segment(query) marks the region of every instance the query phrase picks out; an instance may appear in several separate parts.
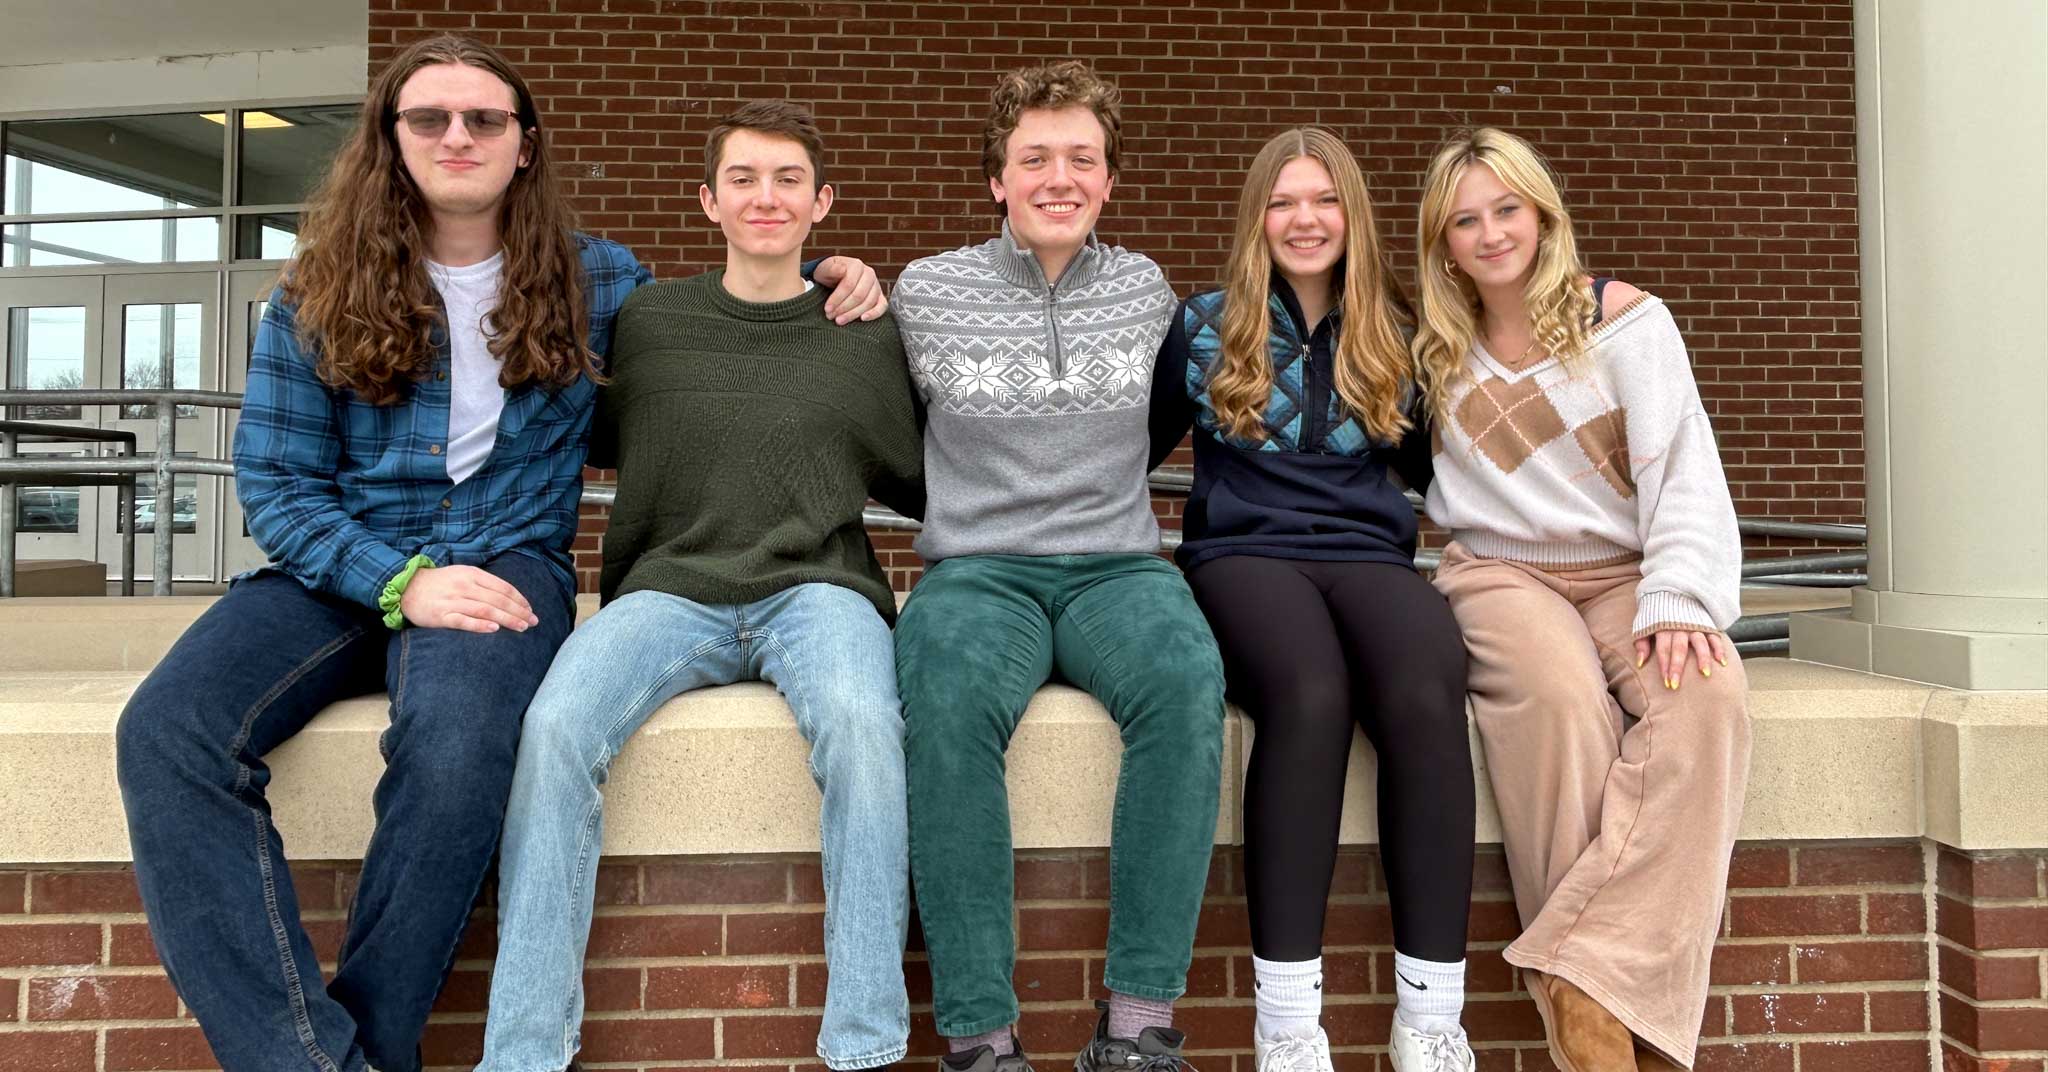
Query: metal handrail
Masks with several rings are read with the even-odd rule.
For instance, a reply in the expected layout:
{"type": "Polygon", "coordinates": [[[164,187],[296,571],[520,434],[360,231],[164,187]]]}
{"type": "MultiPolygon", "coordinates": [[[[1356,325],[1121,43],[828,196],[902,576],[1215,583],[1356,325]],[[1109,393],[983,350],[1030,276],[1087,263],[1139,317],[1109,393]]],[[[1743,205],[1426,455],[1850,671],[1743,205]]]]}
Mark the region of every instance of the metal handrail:
{"type": "MultiPolygon", "coordinates": [[[[13,595],[16,486],[22,483],[55,483],[65,478],[126,480],[124,496],[124,594],[133,593],[133,474],[154,473],[160,501],[175,475],[235,476],[233,462],[223,459],[175,458],[176,406],[242,407],[242,396],[224,392],[184,390],[0,390],[0,405],[155,405],[159,448],[154,459],[23,459],[13,456],[13,439],[0,456],[0,598],[13,595]]],[[[1743,561],[1741,571],[1746,584],[1848,587],[1867,583],[1867,573],[1827,571],[1868,569],[1868,552],[1838,552],[1743,561]]],[[[1868,526],[1738,518],[1738,530],[1745,536],[1791,538],[1848,544],[1868,542],[1868,526]]],[[[1785,614],[1742,617],[1728,630],[1738,649],[1749,654],[1785,650],[1788,622],[1785,614]]],[[[171,531],[160,523],[154,545],[153,595],[171,593],[171,531]]],[[[1159,468],[1148,475],[1148,488],[1155,493],[1187,495],[1192,486],[1192,473],[1185,468],[1159,468]]],[[[862,513],[868,527],[897,531],[919,531],[922,524],[884,507],[869,505],[862,513]]],[[[51,425],[40,426],[36,434],[75,433],[78,439],[108,440],[126,436],[132,456],[134,433],[51,425]]],[[[582,505],[612,506],[616,500],[616,485],[591,481],[583,489],[582,505]]],[[[1413,563],[1418,570],[1434,570],[1440,561],[1441,550],[1418,550],[1413,563]]],[[[1162,550],[1173,550],[1183,542],[1179,530],[1161,530],[1162,550]]],[[[1423,497],[1412,491],[1404,492],[1413,509],[1422,512],[1423,497]]]]}
{"type": "MultiPolygon", "coordinates": [[[[136,453],[136,436],[132,431],[111,430],[26,421],[0,420],[0,468],[13,459],[20,443],[109,442],[121,447],[131,459],[136,453]]],[[[14,596],[19,495],[16,483],[4,480],[4,469],[0,469],[0,558],[0,599],[14,596]]],[[[124,518],[132,518],[137,497],[133,475],[110,477],[65,474],[48,482],[67,486],[98,485],[111,482],[117,486],[117,507],[124,518]]],[[[134,524],[123,526],[122,553],[122,596],[134,595],[134,524]]]]}
{"type": "MultiPolygon", "coordinates": [[[[50,483],[67,477],[77,479],[153,472],[158,514],[154,526],[152,595],[172,595],[173,528],[162,506],[175,497],[174,474],[233,475],[232,463],[209,459],[182,460],[175,457],[177,406],[240,409],[243,396],[225,392],[182,390],[0,389],[0,405],[153,405],[158,429],[154,459],[25,460],[13,457],[11,436],[0,460],[0,597],[11,597],[14,592],[18,485],[25,482],[50,483]]],[[[132,474],[123,497],[124,567],[124,594],[132,594],[135,495],[132,474]]]]}

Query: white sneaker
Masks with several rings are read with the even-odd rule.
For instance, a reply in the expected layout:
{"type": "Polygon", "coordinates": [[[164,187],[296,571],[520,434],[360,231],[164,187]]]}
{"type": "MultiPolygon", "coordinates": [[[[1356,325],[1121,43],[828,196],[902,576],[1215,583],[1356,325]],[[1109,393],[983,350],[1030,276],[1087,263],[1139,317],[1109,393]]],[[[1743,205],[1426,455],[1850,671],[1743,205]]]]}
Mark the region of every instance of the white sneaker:
{"type": "Polygon", "coordinates": [[[1256,1072],[1334,1072],[1327,1035],[1318,1025],[1311,1036],[1285,1036],[1269,1040],[1254,1033],[1256,1072]]]}
{"type": "Polygon", "coordinates": [[[1390,1061],[1394,1072],[1474,1072],[1476,1061],[1465,1032],[1460,1026],[1448,1032],[1432,1034],[1418,1031],[1395,1017],[1390,1042],[1390,1061]]]}

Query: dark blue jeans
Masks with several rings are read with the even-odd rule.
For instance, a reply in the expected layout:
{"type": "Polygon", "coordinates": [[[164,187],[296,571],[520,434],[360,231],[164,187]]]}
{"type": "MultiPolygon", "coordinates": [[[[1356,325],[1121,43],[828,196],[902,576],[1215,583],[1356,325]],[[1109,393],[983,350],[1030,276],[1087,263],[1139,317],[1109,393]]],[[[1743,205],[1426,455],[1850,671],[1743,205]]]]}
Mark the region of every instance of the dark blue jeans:
{"type": "Polygon", "coordinates": [[[573,604],[557,573],[539,557],[509,552],[484,567],[525,594],[541,624],[523,633],[385,628],[374,610],[311,590],[290,576],[266,572],[237,583],[189,629],[133,695],[117,727],[117,763],[138,881],[159,955],[226,1072],[361,1072],[366,1063],[385,1072],[417,1072],[419,1040],[500,837],[523,713],[573,623],[573,604]],[[334,979],[324,987],[264,794],[270,772],[261,759],[331,702],[383,689],[390,694],[392,723],[379,742],[387,765],[373,796],[375,824],[334,979]]]}

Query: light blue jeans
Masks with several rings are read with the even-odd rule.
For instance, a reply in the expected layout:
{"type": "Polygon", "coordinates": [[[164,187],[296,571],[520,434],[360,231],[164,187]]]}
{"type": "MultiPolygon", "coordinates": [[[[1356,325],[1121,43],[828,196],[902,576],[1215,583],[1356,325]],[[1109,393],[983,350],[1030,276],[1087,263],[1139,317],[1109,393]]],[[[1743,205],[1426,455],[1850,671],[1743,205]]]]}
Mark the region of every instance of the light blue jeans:
{"type": "Polygon", "coordinates": [[[601,783],[626,740],[663,702],[690,689],[756,679],[776,684],[811,747],[810,771],[823,794],[821,828],[828,986],[817,1052],[832,1069],[862,1069],[891,1063],[905,1055],[909,1008],[902,967],[908,917],[908,857],[903,729],[889,628],[869,600],[845,587],[812,582],[744,606],[706,606],[664,593],[640,591],[619,598],[574,632],[560,651],[526,714],[501,849],[498,946],[481,1072],[560,1072],[578,1051],[583,1008],[582,965],[590,928],[602,829],[601,783]]]}

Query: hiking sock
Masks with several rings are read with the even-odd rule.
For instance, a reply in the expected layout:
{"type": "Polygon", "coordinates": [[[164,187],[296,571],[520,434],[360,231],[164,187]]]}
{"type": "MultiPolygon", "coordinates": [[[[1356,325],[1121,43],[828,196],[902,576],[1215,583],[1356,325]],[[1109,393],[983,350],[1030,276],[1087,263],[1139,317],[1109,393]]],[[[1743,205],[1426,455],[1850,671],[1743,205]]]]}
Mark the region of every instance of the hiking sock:
{"type": "Polygon", "coordinates": [[[997,1056],[1009,1055],[1015,1052],[1014,1035],[1014,1025],[1007,1025],[992,1031],[972,1036],[946,1038],[949,1052],[954,1053],[964,1052],[983,1045],[988,1045],[997,1056]]]}
{"type": "Polygon", "coordinates": [[[1111,1038],[1135,1040],[1146,1027],[1172,1028],[1173,1020],[1173,1001],[1148,999],[1112,991],[1109,1003],[1107,1033],[1111,1038]]]}

